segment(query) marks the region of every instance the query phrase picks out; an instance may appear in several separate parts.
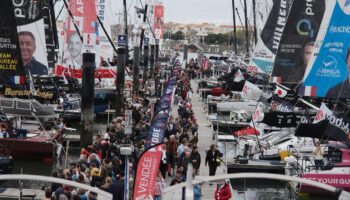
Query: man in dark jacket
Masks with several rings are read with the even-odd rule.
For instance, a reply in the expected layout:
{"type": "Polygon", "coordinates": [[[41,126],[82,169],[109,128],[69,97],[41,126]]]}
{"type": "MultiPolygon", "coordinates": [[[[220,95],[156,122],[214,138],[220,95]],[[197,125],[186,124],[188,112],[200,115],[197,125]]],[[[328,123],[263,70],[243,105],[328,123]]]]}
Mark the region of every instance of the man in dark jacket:
{"type": "Polygon", "coordinates": [[[212,144],[209,151],[207,153],[205,162],[205,166],[207,166],[209,163],[209,176],[215,176],[216,170],[218,165],[219,167],[220,163],[221,162],[218,162],[223,155],[220,151],[216,149],[216,145],[214,144],[212,144]]]}
{"type": "Polygon", "coordinates": [[[196,146],[194,146],[192,150],[191,157],[191,162],[193,166],[193,170],[195,175],[199,175],[199,170],[201,162],[201,157],[199,152],[198,151],[198,147],[196,146]]]}
{"type": "Polygon", "coordinates": [[[116,180],[110,185],[108,192],[112,194],[113,196],[113,200],[123,200],[124,198],[124,184],[120,176],[117,176],[116,180]]]}

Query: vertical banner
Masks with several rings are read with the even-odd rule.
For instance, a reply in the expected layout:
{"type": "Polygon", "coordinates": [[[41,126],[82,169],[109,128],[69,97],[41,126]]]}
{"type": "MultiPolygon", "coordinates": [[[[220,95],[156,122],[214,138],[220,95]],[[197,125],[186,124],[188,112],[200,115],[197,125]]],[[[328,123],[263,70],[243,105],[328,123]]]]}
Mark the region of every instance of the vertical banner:
{"type": "Polygon", "coordinates": [[[84,50],[84,46],[89,48],[92,46],[96,45],[96,32],[97,28],[96,23],[97,19],[96,10],[96,6],[95,1],[89,0],[70,0],[69,8],[73,16],[74,20],[69,16],[67,20],[66,39],[66,48],[65,59],[64,63],[74,68],[81,68],[82,62],[82,54],[84,50]],[[76,24],[82,37],[87,39],[83,43],[79,35],[75,28],[74,24],[76,24]]]}
{"type": "Polygon", "coordinates": [[[12,0],[2,0],[0,8],[0,84],[6,84],[17,75],[23,74],[24,72],[21,56],[20,49],[17,32],[17,29],[15,21],[15,16],[13,11],[13,7],[12,0]]]}
{"type": "Polygon", "coordinates": [[[130,110],[125,110],[125,132],[123,132],[127,135],[131,135],[132,133],[132,111],[130,110]]]}
{"type": "Polygon", "coordinates": [[[350,1],[348,0],[338,0],[336,1],[329,1],[330,7],[325,15],[324,24],[327,27],[324,33],[317,38],[317,41],[319,45],[315,51],[316,53],[318,50],[318,55],[313,55],[308,66],[307,72],[304,77],[304,87],[301,93],[306,96],[314,96],[332,98],[336,99],[339,98],[350,98],[350,84],[349,80],[350,58],[350,1]]]}
{"type": "Polygon", "coordinates": [[[48,73],[47,65],[48,65],[47,59],[47,55],[45,35],[43,14],[43,10],[44,1],[32,0],[13,1],[14,11],[16,19],[19,41],[20,46],[21,50],[21,55],[25,71],[28,76],[28,69],[32,75],[47,75],[48,73]]]}
{"type": "Polygon", "coordinates": [[[124,200],[129,200],[129,161],[127,156],[126,155],[125,162],[125,172],[124,187],[124,200]]]}
{"type": "Polygon", "coordinates": [[[259,39],[255,49],[253,57],[249,64],[251,70],[258,72],[270,74],[272,71],[273,64],[275,57],[281,38],[281,36],[288,18],[291,2],[294,0],[274,0],[273,6],[259,37],[259,39]]]}
{"type": "Polygon", "coordinates": [[[163,39],[164,25],[164,9],[163,5],[159,4],[154,6],[154,32],[156,36],[156,39],[163,39]]]}
{"type": "Polygon", "coordinates": [[[276,57],[272,73],[273,80],[278,80],[284,83],[299,83],[303,77],[308,63],[310,59],[316,38],[319,31],[325,10],[325,0],[301,0],[299,1],[294,1],[287,22],[286,26],[283,32],[282,37],[276,57]]]}
{"type": "MultiPolygon", "coordinates": [[[[104,61],[112,60],[113,56],[113,49],[107,37],[100,24],[98,24],[98,28],[97,45],[98,50],[96,52],[98,55],[96,57],[99,62],[97,63],[101,63],[104,61]]],[[[111,9],[107,6],[111,5],[109,0],[97,0],[97,15],[100,19],[104,26],[108,35],[111,35],[111,20],[110,22],[111,16],[111,12],[110,14],[111,9]]]]}
{"type": "Polygon", "coordinates": [[[165,150],[165,145],[163,144],[159,144],[145,151],[140,157],[138,163],[135,180],[134,185],[134,200],[138,200],[153,199],[155,192],[156,179],[158,171],[159,171],[160,162],[162,155],[165,150]]]}

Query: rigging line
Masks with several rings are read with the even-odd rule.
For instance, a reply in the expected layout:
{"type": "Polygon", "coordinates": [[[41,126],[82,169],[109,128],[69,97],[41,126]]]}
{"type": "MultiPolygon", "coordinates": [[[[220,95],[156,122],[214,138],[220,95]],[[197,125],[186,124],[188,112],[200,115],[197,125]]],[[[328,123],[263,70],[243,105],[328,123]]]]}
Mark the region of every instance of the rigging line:
{"type": "Polygon", "coordinates": [[[75,29],[80,38],[81,42],[83,42],[83,38],[81,33],[76,23],[75,24],[75,20],[74,17],[70,9],[69,8],[68,4],[67,4],[66,0],[63,0],[65,6],[67,10],[69,15],[71,18],[71,23],[73,23],[75,29]]]}
{"type": "Polygon", "coordinates": [[[55,21],[57,22],[64,8],[64,5],[62,5],[62,6],[57,16],[56,18],[55,16],[55,21]]]}

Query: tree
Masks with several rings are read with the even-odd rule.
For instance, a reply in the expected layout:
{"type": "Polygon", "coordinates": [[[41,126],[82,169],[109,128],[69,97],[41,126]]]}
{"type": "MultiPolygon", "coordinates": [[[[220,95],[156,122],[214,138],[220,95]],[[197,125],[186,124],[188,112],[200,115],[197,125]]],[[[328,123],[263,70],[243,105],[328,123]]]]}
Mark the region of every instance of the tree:
{"type": "Polygon", "coordinates": [[[185,36],[183,32],[181,31],[177,31],[176,33],[172,35],[172,39],[175,40],[184,40],[185,36]]]}

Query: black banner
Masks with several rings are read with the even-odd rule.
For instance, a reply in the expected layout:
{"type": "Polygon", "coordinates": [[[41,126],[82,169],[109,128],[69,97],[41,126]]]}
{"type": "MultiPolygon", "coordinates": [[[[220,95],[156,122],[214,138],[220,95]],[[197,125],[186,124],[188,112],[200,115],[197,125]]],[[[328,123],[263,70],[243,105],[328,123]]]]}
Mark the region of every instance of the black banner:
{"type": "Polygon", "coordinates": [[[289,13],[291,5],[293,1],[294,0],[275,0],[272,8],[265,25],[261,33],[261,38],[265,45],[272,53],[276,54],[282,35],[289,13]]]}
{"type": "Polygon", "coordinates": [[[275,61],[272,73],[272,77],[278,77],[278,82],[291,83],[297,83],[302,80],[306,68],[313,49],[314,45],[325,10],[325,0],[297,0],[299,1],[294,1],[282,37],[278,50],[275,61]]]}
{"type": "Polygon", "coordinates": [[[279,127],[296,127],[299,123],[302,117],[302,115],[294,113],[282,112],[270,112],[268,113],[264,113],[264,117],[262,121],[264,123],[270,126],[279,127]]]}
{"type": "Polygon", "coordinates": [[[327,119],[322,120],[319,122],[314,124],[306,123],[300,123],[296,130],[295,136],[307,137],[310,137],[329,140],[338,141],[344,142],[349,141],[350,126],[350,122],[349,120],[344,113],[337,113],[327,117],[327,119]]]}
{"type": "Polygon", "coordinates": [[[9,83],[10,79],[12,79],[18,75],[24,74],[23,64],[22,63],[17,32],[17,27],[15,17],[13,10],[12,0],[2,0],[0,8],[0,84],[4,84],[9,83]]]}

